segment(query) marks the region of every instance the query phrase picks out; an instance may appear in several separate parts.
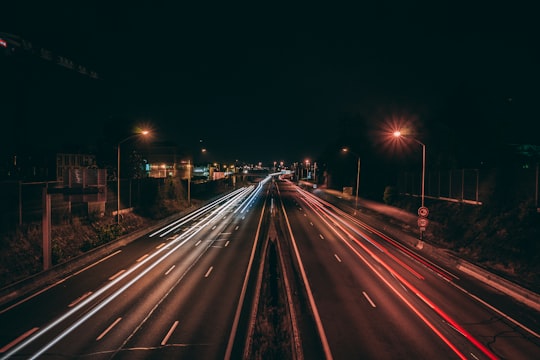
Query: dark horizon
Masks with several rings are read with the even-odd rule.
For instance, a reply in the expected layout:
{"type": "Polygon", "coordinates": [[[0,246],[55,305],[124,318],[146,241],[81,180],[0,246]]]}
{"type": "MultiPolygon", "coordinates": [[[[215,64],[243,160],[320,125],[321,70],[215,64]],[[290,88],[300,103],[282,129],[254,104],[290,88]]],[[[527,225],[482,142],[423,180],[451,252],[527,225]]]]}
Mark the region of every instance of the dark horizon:
{"type": "Polygon", "coordinates": [[[15,4],[0,32],[16,35],[97,72],[99,79],[94,79],[34,56],[20,54],[0,56],[3,82],[0,103],[7,128],[2,132],[3,152],[32,145],[39,149],[66,144],[94,147],[101,143],[121,138],[137,125],[150,126],[156,135],[156,141],[172,141],[195,152],[201,143],[220,160],[240,159],[247,162],[300,161],[306,158],[316,158],[341,141],[364,148],[360,142],[369,137],[375,153],[383,140],[379,131],[389,126],[405,125],[434,152],[448,152],[464,161],[482,151],[506,144],[540,144],[537,132],[540,127],[535,119],[540,71],[536,65],[539,57],[526,15],[519,9],[502,9],[496,5],[449,9],[441,5],[396,5],[386,6],[359,6],[341,10],[287,8],[217,9],[216,14],[191,6],[161,4],[123,8],[117,5],[103,7],[72,4],[60,9],[35,3],[36,12],[30,14],[15,4]],[[363,124],[346,125],[352,119],[362,119],[363,124]],[[366,133],[353,134],[359,128],[366,133]]]}

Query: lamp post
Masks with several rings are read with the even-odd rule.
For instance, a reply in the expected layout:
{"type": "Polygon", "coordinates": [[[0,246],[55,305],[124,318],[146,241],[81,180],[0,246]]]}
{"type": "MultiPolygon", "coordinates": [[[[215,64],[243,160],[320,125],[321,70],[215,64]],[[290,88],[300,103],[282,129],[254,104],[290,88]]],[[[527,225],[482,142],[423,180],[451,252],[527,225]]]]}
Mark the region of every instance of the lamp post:
{"type": "MultiPolygon", "coordinates": [[[[425,206],[425,179],[426,157],[426,145],[420,141],[413,137],[410,138],[422,146],[422,169],[421,192],[421,208],[417,211],[420,217],[418,222],[420,229],[420,240],[423,240],[423,233],[428,222],[426,218],[429,210],[425,206]]],[[[403,137],[408,137],[404,135],[399,131],[395,131],[393,134],[396,138],[403,137]]]]}
{"type": "Polygon", "coordinates": [[[357,174],[356,183],[355,202],[355,215],[358,207],[358,199],[359,185],[360,171],[361,163],[361,159],[359,155],[353,152],[349,149],[347,148],[343,148],[342,151],[346,153],[350,153],[356,156],[357,156],[357,174]]]}
{"type": "MultiPolygon", "coordinates": [[[[415,138],[411,137],[412,141],[413,140],[422,146],[422,172],[421,193],[421,206],[424,207],[425,191],[425,178],[426,156],[426,145],[415,138]]],[[[400,131],[396,131],[392,134],[397,138],[402,137],[407,137],[409,136],[403,135],[400,131]]]]}
{"type": "Polygon", "coordinates": [[[120,145],[130,139],[140,135],[144,135],[145,136],[149,134],[149,131],[145,130],[138,133],[134,134],[118,142],[117,147],[117,215],[117,224],[120,224],[120,162],[121,156],[120,145]]]}

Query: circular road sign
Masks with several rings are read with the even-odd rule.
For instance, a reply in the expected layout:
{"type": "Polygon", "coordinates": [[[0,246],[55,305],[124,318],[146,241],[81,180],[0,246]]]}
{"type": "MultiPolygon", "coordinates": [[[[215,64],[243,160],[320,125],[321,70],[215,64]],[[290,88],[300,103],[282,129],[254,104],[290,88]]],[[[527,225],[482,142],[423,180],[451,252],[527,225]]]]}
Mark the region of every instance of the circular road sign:
{"type": "Polygon", "coordinates": [[[428,218],[420,217],[417,222],[419,227],[422,228],[426,228],[428,226],[429,222],[428,218]]]}
{"type": "Polygon", "coordinates": [[[418,209],[418,215],[421,217],[427,217],[429,213],[429,209],[427,207],[423,206],[418,209]]]}

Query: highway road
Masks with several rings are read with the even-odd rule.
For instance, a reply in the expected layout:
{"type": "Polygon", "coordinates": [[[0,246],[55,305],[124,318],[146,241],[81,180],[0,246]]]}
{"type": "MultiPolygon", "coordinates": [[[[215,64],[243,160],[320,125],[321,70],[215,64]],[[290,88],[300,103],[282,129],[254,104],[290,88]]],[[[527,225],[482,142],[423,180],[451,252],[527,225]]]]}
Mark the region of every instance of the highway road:
{"type": "Polygon", "coordinates": [[[234,355],[234,346],[251,266],[255,258],[264,207],[264,182],[256,186],[241,188],[206,206],[143,237],[37,293],[17,300],[0,310],[1,334],[0,353],[1,359],[63,358],[121,359],[156,358],[222,359],[234,355]]]}
{"type": "Polygon", "coordinates": [[[0,359],[55,359],[76,358],[107,359],[234,359],[243,357],[251,319],[256,273],[264,256],[261,245],[271,236],[277,242],[291,294],[289,313],[294,315],[291,327],[296,331],[300,358],[313,359],[527,359],[540,358],[540,332],[537,312],[526,308],[441,262],[425,256],[396,237],[391,237],[381,231],[380,221],[347,211],[302,189],[291,182],[268,179],[260,184],[238,189],[133,241],[46,288],[18,298],[0,307],[0,359]]]}
{"type": "Polygon", "coordinates": [[[528,311],[510,301],[503,305],[520,308],[511,315],[500,309],[484,286],[463,278],[456,270],[448,269],[420,255],[416,251],[387,236],[368,224],[301,189],[290,182],[279,182],[279,191],[287,236],[292,248],[297,248],[297,269],[306,273],[304,281],[310,289],[313,303],[319,318],[321,337],[326,344],[326,358],[345,359],[447,358],[452,359],[525,359],[540,358],[539,328],[529,327],[539,315],[534,309],[528,311]],[[514,318],[513,314],[527,314],[522,320],[514,318]]]}

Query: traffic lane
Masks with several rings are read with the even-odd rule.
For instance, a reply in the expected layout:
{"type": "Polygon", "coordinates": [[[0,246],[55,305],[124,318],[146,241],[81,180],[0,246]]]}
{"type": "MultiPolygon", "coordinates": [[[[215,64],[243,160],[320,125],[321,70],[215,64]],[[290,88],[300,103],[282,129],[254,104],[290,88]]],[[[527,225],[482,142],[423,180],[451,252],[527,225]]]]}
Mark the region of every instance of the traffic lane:
{"type": "MultiPolygon", "coordinates": [[[[507,315],[513,320],[502,320],[510,323],[509,324],[511,328],[516,329],[514,320],[525,326],[528,330],[517,329],[522,336],[528,338],[537,344],[540,332],[540,322],[537,315],[538,312],[523,304],[517,301],[510,296],[499,291],[479,280],[471,277],[467,274],[456,269],[456,259],[447,255],[446,253],[435,250],[427,250],[420,251],[411,245],[410,235],[404,234],[408,239],[401,239],[400,235],[401,231],[393,225],[383,221],[378,216],[365,212],[360,211],[356,213],[355,217],[368,224],[386,230],[405,247],[445,270],[458,275],[458,278],[452,278],[452,283],[464,291],[487,302],[489,306],[493,306],[503,313],[495,312],[495,316],[503,318],[507,315]]],[[[322,193],[318,194],[325,199],[332,202],[332,196],[322,193]]],[[[352,210],[347,203],[342,201],[342,205],[349,209],[351,214],[352,210]]]]}
{"type": "Polygon", "coordinates": [[[375,278],[370,270],[360,264],[349,251],[338,246],[341,242],[331,235],[331,230],[321,238],[315,228],[325,228],[315,217],[305,214],[294,205],[288,212],[297,214],[290,215],[291,223],[310,281],[332,351],[335,358],[371,358],[422,357],[430,356],[438,357],[449,352],[448,347],[431,331],[384,286],[375,278]],[[386,305],[373,306],[379,300],[386,305]]]}
{"type": "MultiPolygon", "coordinates": [[[[159,348],[156,354],[173,354],[177,357],[199,359],[223,359],[232,327],[255,236],[254,232],[241,231],[228,239],[229,243],[226,247],[222,242],[215,242],[199,263],[160,305],[161,310],[155,312],[122,350],[122,358],[133,358],[133,352],[125,352],[124,349],[137,348],[159,348]]],[[[146,356],[142,351],[141,356],[146,356]]]]}
{"type": "MultiPolygon", "coordinates": [[[[119,277],[118,281],[115,280],[115,284],[106,287],[110,287],[112,286],[117,288],[123,284],[122,282],[123,281],[127,281],[132,278],[136,276],[141,271],[143,271],[141,269],[137,269],[137,271],[135,271],[131,274],[126,273],[121,275],[121,276],[126,278],[124,279],[120,279],[122,280],[121,282],[119,277]]],[[[91,300],[95,303],[99,303],[99,299],[96,298],[97,297],[97,293],[94,295],[85,302],[87,302],[91,300]]],[[[149,257],[144,259],[141,261],[147,262],[151,260],[151,257],[149,257]]],[[[100,299],[104,299],[107,294],[103,293],[104,294],[100,294],[100,299]]],[[[110,288],[106,290],[110,292],[111,294],[114,289],[110,288]]],[[[160,252],[165,251],[165,248],[159,250],[160,252]]],[[[87,308],[90,308],[90,304],[86,304],[87,308]]],[[[142,266],[138,265],[139,268],[142,266]]],[[[103,289],[102,292],[104,292],[103,289]]],[[[78,306],[79,307],[83,305],[78,306]]]]}
{"type": "MultiPolygon", "coordinates": [[[[87,294],[92,294],[92,291],[87,291],[89,292],[85,292],[79,300],[84,297],[87,296],[89,295],[87,294]]],[[[16,332],[16,330],[10,329],[10,332],[16,332]]],[[[78,281],[76,284],[82,284],[83,282],[78,281]]],[[[33,331],[38,328],[37,327],[35,327],[31,329],[33,331]]],[[[22,318],[19,316],[16,317],[20,320],[22,318]]],[[[25,336],[29,333],[27,331],[24,336],[25,336]]],[[[92,279],[97,278],[99,277],[92,277],[92,279]]],[[[33,317],[34,322],[35,321],[35,317],[33,317]]],[[[120,270],[120,272],[124,271],[125,270],[120,270]]],[[[21,339],[19,338],[20,339],[15,339],[18,341],[21,339]]],[[[61,309],[64,306],[60,306],[61,309]]],[[[52,311],[50,312],[46,312],[48,313],[52,313],[52,311]]],[[[10,346],[13,344],[9,344],[10,346]]],[[[1,349],[5,349],[5,346],[4,348],[1,349]]],[[[71,297],[70,295],[69,297],[71,297]]],[[[29,302],[28,304],[30,304],[29,302]]],[[[45,321],[44,322],[45,324],[45,321]]],[[[8,336],[9,338],[9,335],[8,336]]]]}
{"type": "MultiPolygon", "coordinates": [[[[251,211],[234,215],[238,221],[232,223],[212,240],[208,251],[200,261],[196,269],[192,269],[170,295],[165,298],[158,311],[154,312],[123,348],[117,357],[132,358],[134,352],[125,350],[132,348],[139,349],[151,349],[152,357],[169,356],[173,355],[189,358],[222,358],[232,326],[232,322],[254,240],[258,230],[258,218],[263,206],[254,206],[251,211]],[[168,328],[166,334],[164,328],[168,328]]],[[[142,357],[148,356],[149,351],[139,351],[142,357]]]]}
{"type": "Polygon", "coordinates": [[[461,279],[457,276],[449,277],[442,277],[439,272],[434,272],[433,267],[425,266],[425,262],[417,257],[411,257],[409,252],[402,252],[396,247],[394,248],[382,238],[375,234],[363,235],[370,238],[370,243],[374,242],[379,246],[384,247],[398,258],[400,263],[412,268],[423,276],[422,280],[409,276],[409,281],[424,294],[443,312],[451,317],[457,324],[461,324],[472,336],[479,340],[494,353],[502,357],[528,356],[533,353],[539,354],[538,337],[525,330],[516,326],[505,313],[496,310],[498,302],[485,301],[490,298],[483,299],[460,287],[457,283],[461,279]],[[499,334],[506,334],[504,337],[499,334]]]}
{"type": "Polygon", "coordinates": [[[44,289],[39,290],[35,293],[26,295],[5,305],[0,312],[0,324],[11,324],[0,328],[0,347],[38,324],[44,324],[61,315],[71,303],[90,293],[94,292],[110,281],[109,277],[132,266],[141,256],[152,251],[155,247],[171,239],[151,238],[145,235],[132,242],[97,260],[72,274],[68,274],[62,279],[44,289]]]}
{"type": "MultiPolygon", "coordinates": [[[[52,329],[28,346],[25,352],[36,353],[43,351],[48,354],[63,354],[67,356],[76,356],[99,337],[111,320],[120,318],[124,319],[116,332],[123,331],[129,331],[152,307],[159,298],[174,284],[175,278],[163,276],[175,262],[185,268],[195,261],[202,251],[187,250],[185,244],[178,248],[167,249],[168,255],[159,263],[154,259],[145,263],[144,270],[135,273],[118,283],[115,288],[111,289],[80,309],[79,311],[60,323],[52,329]]],[[[112,348],[104,348],[103,351],[108,351],[112,348]]],[[[122,340],[120,335],[116,340],[122,340]]]]}
{"type": "MultiPolygon", "coordinates": [[[[165,295],[145,306],[137,303],[132,305],[133,310],[127,310],[122,313],[130,315],[123,318],[120,314],[98,321],[104,325],[113,324],[118,318],[122,318],[122,322],[115,326],[115,330],[83,351],[86,354],[109,354],[119,348],[117,356],[125,356],[129,358],[133,356],[146,356],[150,353],[159,355],[163,350],[161,346],[163,327],[167,321],[163,320],[155,321],[153,316],[173,316],[175,306],[182,306],[187,301],[194,301],[198,304],[203,303],[204,299],[199,298],[191,293],[197,291],[197,286],[193,285],[193,278],[198,279],[205,276],[216,276],[214,268],[219,265],[212,265],[206,264],[214,258],[218,261],[221,261],[220,257],[210,255],[217,249],[222,249],[230,253],[238,231],[242,232],[255,230],[243,226],[239,223],[232,223],[227,229],[223,230],[212,228],[212,234],[195,239],[186,245],[186,249],[202,249],[210,246],[207,252],[196,252],[197,256],[203,256],[195,262],[194,258],[187,263],[195,263],[194,268],[183,269],[181,264],[168,264],[162,268],[168,278],[177,278],[178,284],[174,284],[160,292],[165,295]],[[151,309],[152,303],[160,305],[151,309]],[[181,300],[186,296],[188,300],[181,300]],[[141,311],[140,317],[136,314],[141,311]],[[170,301],[173,305],[168,305],[170,301]]],[[[224,302],[229,300],[221,298],[226,295],[226,291],[221,291],[220,301],[224,302]]],[[[244,256],[236,254],[241,258],[235,258],[235,265],[238,265],[244,256]]],[[[175,346],[166,346],[165,353],[170,352],[175,346]]],[[[135,295],[140,297],[140,288],[135,295]]],[[[200,315],[194,314],[195,319],[199,319],[200,315]]],[[[213,318],[218,319],[217,314],[213,318]]]]}

